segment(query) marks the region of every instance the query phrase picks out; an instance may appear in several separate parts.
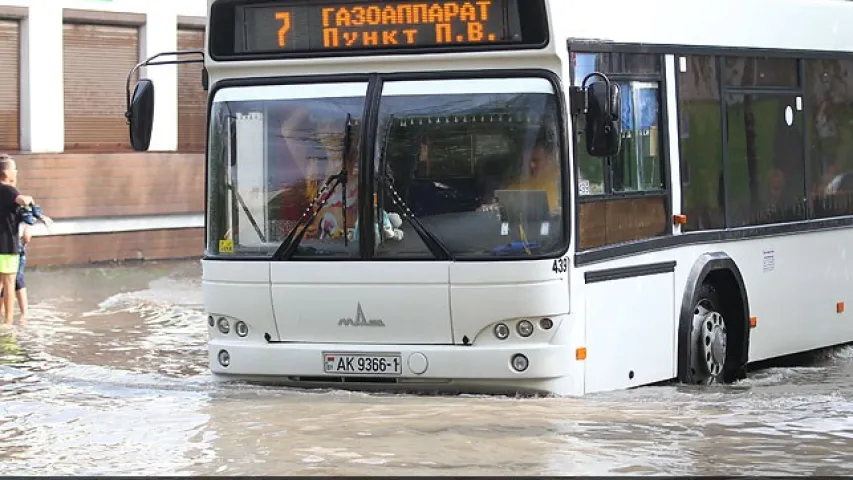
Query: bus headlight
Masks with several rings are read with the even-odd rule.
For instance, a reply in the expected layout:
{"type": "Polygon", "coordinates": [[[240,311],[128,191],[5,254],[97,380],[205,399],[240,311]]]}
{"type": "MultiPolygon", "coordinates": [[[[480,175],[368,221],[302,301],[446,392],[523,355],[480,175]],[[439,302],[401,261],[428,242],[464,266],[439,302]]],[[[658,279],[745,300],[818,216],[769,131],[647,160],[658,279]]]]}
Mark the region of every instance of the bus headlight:
{"type": "Polygon", "coordinates": [[[245,337],[247,336],[249,331],[248,327],[246,323],[242,321],[238,321],[235,325],[235,331],[239,337],[245,337]]]}
{"type": "Polygon", "coordinates": [[[524,337],[528,337],[532,334],[534,330],[534,326],[530,321],[526,320],[521,320],[517,325],[517,330],[520,336],[524,337]]]}
{"type": "Polygon", "coordinates": [[[494,333],[497,338],[501,340],[505,340],[509,336],[510,332],[509,328],[506,324],[502,323],[498,323],[494,328],[494,333]]]}
{"type": "Polygon", "coordinates": [[[223,334],[228,334],[230,330],[230,326],[228,321],[225,317],[220,317],[217,324],[219,331],[223,334]]]}

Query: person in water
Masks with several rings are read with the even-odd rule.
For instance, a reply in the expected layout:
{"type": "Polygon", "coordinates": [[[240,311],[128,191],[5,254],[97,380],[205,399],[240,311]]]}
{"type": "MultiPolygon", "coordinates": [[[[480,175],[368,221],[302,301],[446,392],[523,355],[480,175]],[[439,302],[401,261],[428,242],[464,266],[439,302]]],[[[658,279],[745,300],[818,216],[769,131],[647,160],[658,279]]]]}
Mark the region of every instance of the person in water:
{"type": "MultiPolygon", "coordinates": [[[[29,207],[29,212],[34,213],[35,202],[31,196],[21,194],[16,187],[18,171],[14,159],[8,155],[0,154],[0,288],[3,293],[3,300],[2,304],[5,323],[12,324],[14,320],[14,304],[15,296],[5,294],[14,290],[17,277],[22,274],[21,264],[22,246],[19,236],[22,219],[21,207],[29,207]]],[[[50,218],[45,223],[50,224],[50,218]]]]}
{"type": "MultiPolygon", "coordinates": [[[[22,324],[26,323],[28,316],[28,298],[24,276],[24,272],[27,256],[26,249],[32,239],[31,225],[35,224],[37,220],[42,220],[49,229],[53,222],[51,218],[41,212],[41,208],[36,204],[31,207],[19,207],[18,211],[20,223],[19,258],[19,266],[15,283],[15,291],[18,304],[21,313],[20,320],[22,324]]],[[[4,295],[4,291],[0,291],[0,297],[4,295]]]]}

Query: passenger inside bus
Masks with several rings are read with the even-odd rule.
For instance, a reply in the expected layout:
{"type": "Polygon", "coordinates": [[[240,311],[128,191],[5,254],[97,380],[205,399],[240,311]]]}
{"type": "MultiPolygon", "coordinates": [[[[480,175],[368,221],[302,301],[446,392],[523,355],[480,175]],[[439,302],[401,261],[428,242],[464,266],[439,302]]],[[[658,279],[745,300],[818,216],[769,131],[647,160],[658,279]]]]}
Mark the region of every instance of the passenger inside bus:
{"type": "Polygon", "coordinates": [[[561,208],[561,179],[559,161],[557,153],[552,142],[541,140],[536,143],[531,152],[528,169],[529,176],[523,177],[509,186],[510,189],[527,190],[544,190],[547,194],[549,210],[554,215],[559,215],[561,208]]]}
{"type": "MultiPolygon", "coordinates": [[[[561,209],[561,178],[559,160],[556,149],[551,141],[545,140],[540,137],[530,152],[526,171],[500,189],[514,190],[541,191],[546,192],[548,205],[551,215],[560,215],[561,209]]],[[[490,210],[498,207],[497,198],[482,206],[480,210],[490,210]]]]}
{"type": "MultiPolygon", "coordinates": [[[[436,254],[418,233],[422,227],[457,255],[531,255],[554,248],[562,239],[561,173],[556,146],[543,131],[552,122],[543,122],[535,117],[463,116],[430,122],[428,118],[401,115],[389,123],[381,120],[378,130],[385,143],[380,143],[375,159],[377,220],[385,219],[384,213],[403,217],[402,224],[394,225],[394,231],[403,231],[399,238],[377,238],[377,257],[430,257],[436,254]],[[506,252],[502,249],[517,242],[524,244],[522,250],[506,252]],[[417,225],[405,218],[410,210],[417,225]],[[485,201],[498,208],[481,208],[485,201]]],[[[318,112],[319,108],[312,108],[314,117],[299,114],[300,107],[278,109],[272,123],[277,131],[269,137],[268,166],[272,195],[267,210],[270,222],[278,228],[271,241],[280,243],[290,233],[320,190],[324,181],[341,169],[342,142],[346,131],[339,109],[318,112]]],[[[355,230],[358,220],[358,152],[359,128],[352,128],[347,162],[346,219],[343,210],[343,185],[338,186],[307,230],[300,245],[307,247],[299,254],[350,255],[359,252],[355,230]],[[351,242],[344,246],[343,235],[351,242]]]]}
{"type": "MultiPolygon", "coordinates": [[[[342,166],[343,140],[346,129],[338,117],[322,123],[310,120],[308,110],[296,108],[283,118],[280,128],[281,134],[275,146],[271,146],[270,164],[272,188],[276,194],[268,201],[270,222],[278,225],[276,238],[279,242],[288,235],[308,208],[312,201],[320,201],[318,196],[326,179],[340,171],[342,166]]],[[[314,221],[309,224],[304,238],[324,240],[341,238],[354,227],[357,219],[358,171],[358,134],[355,128],[350,132],[346,166],[346,185],[340,184],[329,196],[325,205],[317,214],[314,221]],[[343,207],[344,191],[346,191],[346,222],[343,207]]]]}

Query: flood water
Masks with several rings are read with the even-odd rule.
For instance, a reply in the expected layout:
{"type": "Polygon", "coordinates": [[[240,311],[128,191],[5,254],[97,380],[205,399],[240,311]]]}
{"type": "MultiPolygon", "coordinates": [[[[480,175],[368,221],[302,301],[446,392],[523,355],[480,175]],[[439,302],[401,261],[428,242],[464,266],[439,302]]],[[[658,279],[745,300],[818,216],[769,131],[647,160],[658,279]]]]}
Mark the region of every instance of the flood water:
{"type": "Polygon", "coordinates": [[[850,474],[853,463],[853,348],[839,348],[803,359],[795,366],[781,366],[754,373],[739,385],[711,388],[662,386],[576,398],[517,399],[502,397],[385,395],[214,384],[208,376],[205,345],[207,333],[201,302],[199,262],[193,261],[28,272],[31,312],[27,326],[0,327],[0,471],[7,475],[591,475],[647,474],[696,475],[850,474]]]}

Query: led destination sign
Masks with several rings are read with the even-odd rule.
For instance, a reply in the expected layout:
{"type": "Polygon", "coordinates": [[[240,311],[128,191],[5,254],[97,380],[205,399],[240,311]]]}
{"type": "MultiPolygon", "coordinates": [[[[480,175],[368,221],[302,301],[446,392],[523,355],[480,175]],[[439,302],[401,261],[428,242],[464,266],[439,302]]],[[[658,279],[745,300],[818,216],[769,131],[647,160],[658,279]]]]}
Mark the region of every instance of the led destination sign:
{"type": "Polygon", "coordinates": [[[242,4],[232,7],[233,16],[223,11],[219,17],[233,22],[234,42],[231,48],[213,49],[229,55],[320,53],[349,51],[435,49],[498,45],[542,44],[547,37],[542,2],[535,0],[404,1],[398,0],[368,1],[355,0],[335,2],[311,1],[298,1],[242,4]]]}

